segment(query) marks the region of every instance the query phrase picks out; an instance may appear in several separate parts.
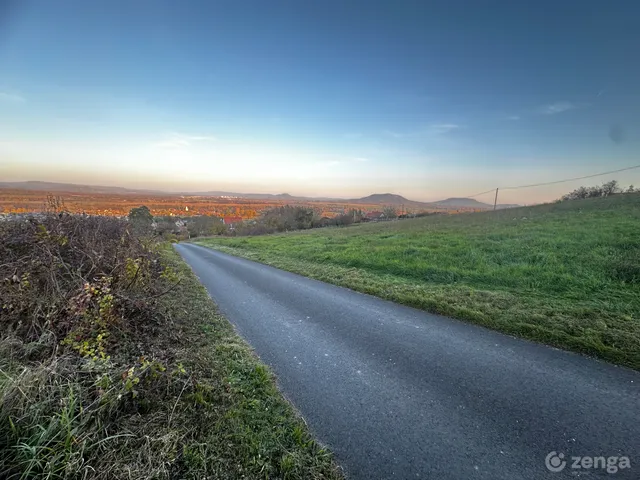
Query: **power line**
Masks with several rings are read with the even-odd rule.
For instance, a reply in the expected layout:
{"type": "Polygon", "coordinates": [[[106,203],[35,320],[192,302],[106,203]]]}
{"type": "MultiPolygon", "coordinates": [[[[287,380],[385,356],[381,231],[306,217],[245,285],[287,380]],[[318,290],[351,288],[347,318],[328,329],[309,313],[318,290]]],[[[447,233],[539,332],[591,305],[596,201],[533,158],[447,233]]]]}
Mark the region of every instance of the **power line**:
{"type": "Polygon", "coordinates": [[[504,187],[500,190],[509,190],[542,186],[563,183],[571,181],[585,179],[625,171],[640,168],[640,164],[635,166],[633,166],[611,171],[590,175],[562,180],[550,182],[510,187],[504,187]]]}
{"type": "MultiPolygon", "coordinates": [[[[500,187],[500,190],[511,190],[534,187],[558,184],[572,181],[586,179],[600,176],[615,173],[626,171],[634,169],[640,168],[640,165],[632,166],[620,169],[595,174],[555,181],[542,183],[507,187],[500,187]]],[[[496,189],[491,189],[486,191],[465,197],[470,198],[494,192],[496,189]]]]}
{"type": "Polygon", "coordinates": [[[494,190],[496,189],[491,188],[493,189],[487,191],[472,195],[464,197],[467,198],[471,198],[485,194],[496,191],[494,190]]]}

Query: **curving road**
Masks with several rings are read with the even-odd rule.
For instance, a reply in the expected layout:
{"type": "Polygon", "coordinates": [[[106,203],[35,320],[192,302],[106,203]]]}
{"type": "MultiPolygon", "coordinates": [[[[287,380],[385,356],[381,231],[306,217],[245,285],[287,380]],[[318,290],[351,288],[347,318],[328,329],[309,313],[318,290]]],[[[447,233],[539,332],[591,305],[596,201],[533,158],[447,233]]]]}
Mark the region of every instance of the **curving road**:
{"type": "MultiPolygon", "coordinates": [[[[175,248],[190,265],[221,310],[277,376],[280,388],[305,418],[314,434],[334,451],[348,478],[365,480],[382,479],[555,479],[572,477],[640,478],[640,373],[403,306],[191,244],[179,244],[175,248]],[[631,465],[613,475],[583,459],[584,468],[572,468],[571,456],[628,456],[631,465]],[[554,450],[570,461],[556,474],[545,467],[545,457],[554,450]]],[[[625,466],[624,460],[615,460],[616,465],[625,466]]]]}

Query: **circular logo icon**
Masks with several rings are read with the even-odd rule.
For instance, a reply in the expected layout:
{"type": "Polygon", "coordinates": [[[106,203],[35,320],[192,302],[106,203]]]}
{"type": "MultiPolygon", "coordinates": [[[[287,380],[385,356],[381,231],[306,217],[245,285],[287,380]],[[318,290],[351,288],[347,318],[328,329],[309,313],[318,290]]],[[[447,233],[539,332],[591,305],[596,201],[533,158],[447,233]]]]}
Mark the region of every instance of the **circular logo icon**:
{"type": "Polygon", "coordinates": [[[566,466],[566,462],[564,459],[565,456],[564,453],[559,453],[555,451],[551,451],[545,458],[545,464],[547,469],[552,472],[559,472],[563,470],[566,466]]]}

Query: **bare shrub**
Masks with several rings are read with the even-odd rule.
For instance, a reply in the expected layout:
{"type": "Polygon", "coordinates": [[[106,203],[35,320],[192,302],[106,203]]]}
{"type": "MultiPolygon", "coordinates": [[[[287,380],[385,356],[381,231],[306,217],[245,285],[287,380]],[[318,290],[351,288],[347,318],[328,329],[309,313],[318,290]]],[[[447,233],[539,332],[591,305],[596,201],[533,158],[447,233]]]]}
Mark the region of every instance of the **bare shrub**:
{"type": "Polygon", "coordinates": [[[131,226],[127,221],[113,218],[48,214],[0,223],[0,371],[0,478],[105,478],[117,476],[112,472],[94,472],[90,464],[98,464],[106,448],[141,439],[140,433],[112,435],[127,416],[149,410],[156,403],[175,396],[185,387],[184,380],[169,375],[168,368],[172,360],[158,338],[168,323],[157,303],[159,298],[178,281],[177,275],[161,265],[155,242],[131,234],[131,226]]]}
{"type": "MultiPolygon", "coordinates": [[[[605,197],[620,193],[623,191],[616,180],[612,180],[604,183],[600,186],[596,186],[588,187],[582,186],[569,193],[562,196],[560,200],[563,201],[578,199],[605,197]]],[[[632,187],[626,192],[633,192],[632,187]]]]}
{"type": "Polygon", "coordinates": [[[159,288],[157,280],[163,272],[151,242],[133,235],[127,222],[119,219],[103,217],[62,215],[48,215],[1,223],[0,228],[0,295],[3,333],[11,333],[27,341],[37,339],[45,331],[51,331],[61,340],[84,321],[91,323],[88,329],[94,329],[97,323],[117,324],[120,328],[134,316],[138,320],[152,305],[146,304],[159,288]]]}

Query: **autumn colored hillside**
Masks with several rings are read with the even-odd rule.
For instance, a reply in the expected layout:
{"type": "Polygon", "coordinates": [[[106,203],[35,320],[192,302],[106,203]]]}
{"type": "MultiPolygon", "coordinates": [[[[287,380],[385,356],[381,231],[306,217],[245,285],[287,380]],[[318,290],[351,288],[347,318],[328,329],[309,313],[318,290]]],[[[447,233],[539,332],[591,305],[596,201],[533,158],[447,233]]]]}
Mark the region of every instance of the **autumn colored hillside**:
{"type": "MultiPolygon", "coordinates": [[[[126,216],[131,209],[145,204],[154,216],[177,215],[181,216],[210,215],[223,217],[234,216],[250,219],[257,217],[263,210],[276,206],[287,205],[298,205],[314,208],[321,216],[332,217],[347,212],[353,208],[362,209],[365,213],[382,209],[382,204],[359,204],[330,202],[271,200],[264,200],[207,196],[195,196],[140,194],[131,194],[55,192],[55,196],[63,202],[66,210],[72,213],[83,213],[110,216],[126,216]]],[[[34,190],[0,189],[0,214],[38,212],[44,210],[49,192],[34,190]]],[[[436,210],[404,208],[403,213],[417,213],[436,210]]]]}

